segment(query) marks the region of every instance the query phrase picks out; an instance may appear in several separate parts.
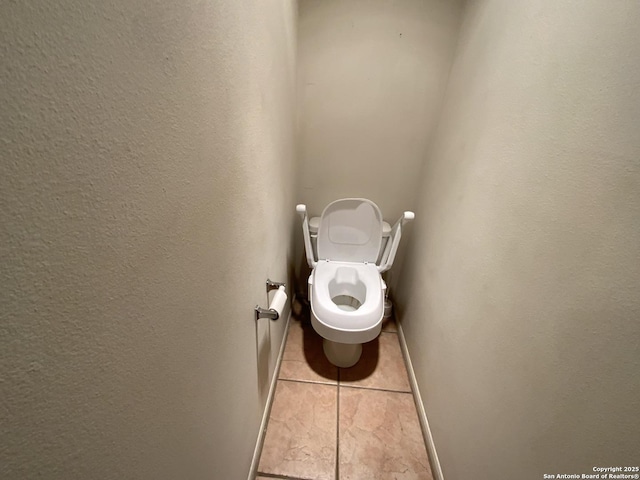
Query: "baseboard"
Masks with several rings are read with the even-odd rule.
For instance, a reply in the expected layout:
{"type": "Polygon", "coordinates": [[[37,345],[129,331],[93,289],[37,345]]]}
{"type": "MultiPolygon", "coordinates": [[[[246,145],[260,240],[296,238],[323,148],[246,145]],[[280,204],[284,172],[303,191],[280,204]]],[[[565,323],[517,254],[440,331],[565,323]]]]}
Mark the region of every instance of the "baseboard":
{"type": "MultiPolygon", "coordinates": [[[[287,318],[283,337],[273,373],[262,419],[259,432],[256,443],[249,473],[248,480],[254,480],[257,474],[258,466],[261,454],[269,418],[274,396],[281,363],[289,330],[289,325],[292,313],[292,308],[288,308],[289,312],[287,318]]],[[[295,299],[295,294],[291,304],[292,306],[295,299]]]]}
{"type": "Polygon", "coordinates": [[[415,402],[421,427],[429,457],[434,480],[444,480],[443,474],[436,450],[423,402],[422,401],[415,374],[408,351],[406,341],[402,327],[398,321],[397,326],[399,339],[402,351],[407,368],[409,379],[415,402]]]}

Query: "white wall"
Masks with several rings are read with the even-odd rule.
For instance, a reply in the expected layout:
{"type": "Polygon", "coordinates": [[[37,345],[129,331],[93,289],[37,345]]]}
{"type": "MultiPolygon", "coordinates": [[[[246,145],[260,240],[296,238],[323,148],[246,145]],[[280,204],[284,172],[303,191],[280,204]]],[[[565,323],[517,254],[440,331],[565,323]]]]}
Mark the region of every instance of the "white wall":
{"type": "Polygon", "coordinates": [[[256,332],[253,305],[265,305],[265,279],[286,280],[291,259],[294,149],[293,145],[296,8],[293,1],[143,2],[87,2],[71,0],[53,3],[3,2],[0,11],[0,137],[2,142],[0,232],[1,272],[0,424],[0,478],[173,479],[246,478],[285,322],[264,321],[256,332]]]}
{"type": "Polygon", "coordinates": [[[319,215],[329,202],[342,197],[363,197],[372,199],[381,207],[386,220],[395,221],[401,212],[412,207],[426,149],[441,103],[454,49],[461,2],[438,0],[405,0],[394,2],[383,0],[301,0],[299,8],[298,53],[298,93],[299,169],[297,195],[298,202],[308,204],[310,213],[319,215]]]}
{"type": "Polygon", "coordinates": [[[640,447],[640,321],[640,57],[640,4],[634,1],[586,2],[479,0],[468,4],[440,123],[423,172],[412,240],[396,299],[446,480],[540,479],[544,473],[591,473],[592,467],[637,464],[640,447]]]}

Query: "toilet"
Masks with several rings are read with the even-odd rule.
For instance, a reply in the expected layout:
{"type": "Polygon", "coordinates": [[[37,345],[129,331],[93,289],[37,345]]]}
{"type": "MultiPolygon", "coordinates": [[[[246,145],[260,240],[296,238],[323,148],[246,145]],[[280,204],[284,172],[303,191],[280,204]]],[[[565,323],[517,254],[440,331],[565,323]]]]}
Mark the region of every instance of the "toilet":
{"type": "Polygon", "coordinates": [[[403,224],[415,218],[413,212],[405,212],[391,229],[388,240],[382,249],[384,222],[379,207],[371,200],[359,198],[348,198],[332,201],[323,211],[317,228],[316,261],[311,240],[310,226],[305,205],[297,205],[296,209],[303,219],[303,231],[307,261],[312,271],[308,281],[312,326],[323,338],[323,348],[326,356],[331,363],[340,367],[350,367],[356,364],[362,352],[362,344],[376,338],[380,334],[384,314],[386,285],[380,274],[391,267],[399,244],[403,224]]]}

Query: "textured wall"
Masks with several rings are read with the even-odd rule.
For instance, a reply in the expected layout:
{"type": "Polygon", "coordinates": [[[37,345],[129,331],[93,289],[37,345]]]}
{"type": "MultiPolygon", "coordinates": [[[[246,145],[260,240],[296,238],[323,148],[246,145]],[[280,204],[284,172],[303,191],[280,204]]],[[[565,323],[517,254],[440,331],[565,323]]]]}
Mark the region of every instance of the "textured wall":
{"type": "Polygon", "coordinates": [[[200,2],[91,2],[69,0],[54,3],[3,2],[0,8],[0,135],[2,161],[0,165],[1,338],[0,361],[0,477],[10,479],[246,479],[284,323],[264,321],[256,332],[252,306],[265,303],[265,278],[285,280],[291,255],[294,150],[293,142],[296,10],[293,2],[236,1],[200,2]]]}
{"type": "Polygon", "coordinates": [[[359,196],[372,199],[380,206],[386,219],[394,222],[401,212],[412,207],[426,148],[442,99],[455,44],[460,8],[458,1],[430,0],[403,0],[395,3],[384,0],[302,0],[299,7],[298,106],[299,156],[298,201],[308,204],[311,213],[320,214],[326,205],[337,198],[359,196]]]}
{"type": "Polygon", "coordinates": [[[640,33],[640,2],[587,0],[582,2],[477,0],[466,11],[439,128],[424,169],[411,244],[398,296],[405,331],[446,480],[541,479],[543,473],[590,473],[593,466],[637,465],[640,448],[640,268],[640,33]]]}

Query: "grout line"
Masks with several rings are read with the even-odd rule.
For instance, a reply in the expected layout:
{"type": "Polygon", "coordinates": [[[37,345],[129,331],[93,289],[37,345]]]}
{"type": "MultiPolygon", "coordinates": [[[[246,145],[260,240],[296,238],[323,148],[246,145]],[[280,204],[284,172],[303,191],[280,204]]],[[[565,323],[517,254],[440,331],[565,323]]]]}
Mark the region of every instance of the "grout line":
{"type": "Polygon", "coordinates": [[[356,385],[342,384],[341,387],[362,390],[368,390],[384,392],[392,393],[405,394],[411,395],[413,391],[404,391],[396,390],[381,388],[365,387],[356,385]]]}
{"type": "Polygon", "coordinates": [[[338,384],[336,383],[327,383],[309,380],[299,380],[295,379],[279,378],[278,381],[290,382],[297,383],[301,383],[317,385],[331,386],[335,386],[338,384]]]}
{"type": "Polygon", "coordinates": [[[362,386],[354,384],[326,383],[316,381],[308,380],[289,379],[283,378],[279,378],[278,381],[281,381],[297,383],[302,383],[316,385],[333,386],[338,385],[343,387],[350,388],[365,390],[369,390],[387,392],[394,393],[409,394],[413,394],[412,390],[397,390],[378,387],[362,386]]]}
{"type": "Polygon", "coordinates": [[[302,477],[295,477],[287,475],[280,474],[275,474],[264,472],[257,472],[256,476],[260,476],[268,478],[272,478],[276,480],[309,480],[302,477]]]}

